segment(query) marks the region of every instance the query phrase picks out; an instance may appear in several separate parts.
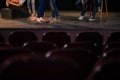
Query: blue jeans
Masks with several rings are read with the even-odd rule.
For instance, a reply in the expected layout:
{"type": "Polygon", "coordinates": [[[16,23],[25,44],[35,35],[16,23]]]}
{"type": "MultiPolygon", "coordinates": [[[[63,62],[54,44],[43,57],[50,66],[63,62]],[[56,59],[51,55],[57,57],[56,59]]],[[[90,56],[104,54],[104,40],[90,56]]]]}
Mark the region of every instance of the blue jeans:
{"type": "Polygon", "coordinates": [[[102,0],[93,0],[92,4],[93,2],[93,6],[92,17],[93,15],[93,18],[98,10],[99,5],[100,6],[102,0]]]}
{"type": "Polygon", "coordinates": [[[50,5],[52,13],[52,18],[58,18],[59,16],[59,12],[56,4],[56,0],[50,0],[50,5]]]}
{"type": "Polygon", "coordinates": [[[39,4],[37,12],[38,17],[37,15],[38,19],[39,18],[44,16],[45,4],[45,0],[39,0],[39,4]]]}
{"type": "MultiPolygon", "coordinates": [[[[86,6],[88,2],[88,0],[85,0],[84,3],[81,2],[82,3],[81,15],[84,16],[84,14],[86,13],[86,6]]],[[[82,1],[82,0],[81,0],[82,1]]]]}

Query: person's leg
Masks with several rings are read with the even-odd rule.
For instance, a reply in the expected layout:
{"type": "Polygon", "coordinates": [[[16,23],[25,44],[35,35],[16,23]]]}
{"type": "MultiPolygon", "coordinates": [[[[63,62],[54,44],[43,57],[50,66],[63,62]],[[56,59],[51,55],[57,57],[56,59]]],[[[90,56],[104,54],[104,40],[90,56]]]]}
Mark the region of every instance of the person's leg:
{"type": "Polygon", "coordinates": [[[39,0],[39,4],[37,12],[37,22],[41,23],[45,21],[43,18],[44,14],[45,4],[45,0],[39,0]]]}
{"type": "Polygon", "coordinates": [[[35,0],[31,0],[31,5],[32,13],[31,17],[36,17],[36,13],[35,4],[35,0]]]}
{"type": "Polygon", "coordinates": [[[98,10],[98,8],[101,2],[101,0],[93,0],[93,10],[92,15],[89,19],[89,21],[94,21],[96,19],[94,19],[96,14],[98,10]]]}
{"type": "Polygon", "coordinates": [[[32,13],[30,5],[30,0],[27,0],[27,6],[29,14],[31,14],[32,13]]]}
{"type": "Polygon", "coordinates": [[[84,16],[86,12],[86,5],[88,1],[89,0],[84,0],[86,1],[82,2],[82,6],[81,15],[84,16]]]}
{"type": "Polygon", "coordinates": [[[32,11],[33,13],[36,12],[35,7],[35,0],[33,0],[31,1],[32,11]]]}
{"type": "Polygon", "coordinates": [[[101,4],[102,0],[97,0],[98,2],[98,11],[101,11],[101,4]]]}
{"type": "Polygon", "coordinates": [[[50,5],[52,13],[52,17],[54,18],[58,18],[59,16],[59,14],[58,9],[56,4],[56,0],[50,0],[50,5]]]}
{"type": "Polygon", "coordinates": [[[83,20],[84,17],[86,13],[86,6],[89,0],[83,0],[85,1],[81,0],[81,6],[82,4],[81,9],[81,17],[80,15],[79,20],[83,20]]]}
{"type": "Polygon", "coordinates": [[[50,4],[52,15],[53,16],[49,19],[50,23],[55,23],[60,21],[59,16],[59,12],[56,4],[56,0],[50,0],[50,4]]]}

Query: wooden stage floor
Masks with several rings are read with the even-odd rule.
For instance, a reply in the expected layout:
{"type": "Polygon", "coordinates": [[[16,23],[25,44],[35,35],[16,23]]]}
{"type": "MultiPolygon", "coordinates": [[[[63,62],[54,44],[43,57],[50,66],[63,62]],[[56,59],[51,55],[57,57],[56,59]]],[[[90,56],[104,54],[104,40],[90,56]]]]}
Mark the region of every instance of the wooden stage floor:
{"type": "MultiPolygon", "coordinates": [[[[108,15],[108,19],[106,19],[105,15],[107,14],[103,13],[103,19],[101,23],[99,20],[99,13],[97,13],[96,18],[97,18],[95,22],[89,22],[88,19],[82,20],[84,21],[79,21],[78,18],[80,14],[80,12],[78,11],[60,11],[60,13],[61,21],[58,23],[53,24],[47,23],[40,24],[35,22],[31,22],[26,19],[28,18],[23,18],[13,19],[9,20],[1,18],[1,15],[0,18],[0,29],[120,29],[120,12],[109,12],[108,15]]],[[[51,13],[49,12],[51,11],[46,11],[45,16],[47,18],[49,18],[51,13]]],[[[89,12],[88,13],[89,15],[89,12]]]]}

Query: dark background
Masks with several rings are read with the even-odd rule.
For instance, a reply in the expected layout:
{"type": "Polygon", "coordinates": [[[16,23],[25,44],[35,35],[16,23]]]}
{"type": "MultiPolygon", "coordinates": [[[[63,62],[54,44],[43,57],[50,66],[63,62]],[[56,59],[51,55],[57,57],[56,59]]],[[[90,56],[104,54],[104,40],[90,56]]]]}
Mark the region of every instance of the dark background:
{"type": "MultiPolygon", "coordinates": [[[[80,9],[75,6],[75,2],[78,0],[58,0],[57,3],[60,10],[78,10],[80,9]]],[[[116,12],[120,11],[120,0],[107,0],[108,4],[108,7],[109,11],[115,11],[113,12],[118,11],[116,12]]],[[[5,1],[7,0],[0,0],[0,8],[6,7],[5,5],[5,1]]],[[[36,4],[37,2],[39,0],[36,0],[36,4]]]]}

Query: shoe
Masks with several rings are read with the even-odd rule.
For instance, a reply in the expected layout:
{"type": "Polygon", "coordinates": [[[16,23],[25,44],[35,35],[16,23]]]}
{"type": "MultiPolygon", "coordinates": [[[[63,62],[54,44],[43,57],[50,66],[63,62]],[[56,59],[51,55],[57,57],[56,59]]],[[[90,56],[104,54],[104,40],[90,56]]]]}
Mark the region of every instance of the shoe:
{"type": "Polygon", "coordinates": [[[50,20],[49,18],[49,23],[56,23],[60,22],[60,19],[56,18],[51,18],[50,20]]]}
{"type": "Polygon", "coordinates": [[[54,18],[51,17],[46,20],[49,22],[54,18]]]}
{"type": "Polygon", "coordinates": [[[33,13],[32,12],[31,17],[36,17],[36,15],[37,14],[33,13]]]}
{"type": "Polygon", "coordinates": [[[95,21],[94,17],[92,15],[89,19],[89,21],[92,21],[90,22],[95,21]]]}
{"type": "Polygon", "coordinates": [[[30,21],[36,21],[37,17],[32,16],[34,17],[31,16],[29,17],[30,21]]]}
{"type": "Polygon", "coordinates": [[[101,12],[101,7],[98,7],[98,11],[101,12]]]}
{"type": "Polygon", "coordinates": [[[35,20],[39,23],[44,23],[46,21],[42,18],[38,18],[35,20]]]}
{"type": "Polygon", "coordinates": [[[30,15],[33,17],[36,17],[36,15],[37,17],[36,12],[34,12],[30,15]]]}
{"type": "Polygon", "coordinates": [[[77,19],[82,20],[84,19],[84,16],[81,16],[77,19]]]}

